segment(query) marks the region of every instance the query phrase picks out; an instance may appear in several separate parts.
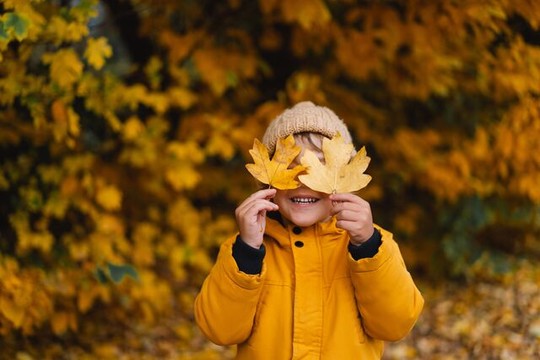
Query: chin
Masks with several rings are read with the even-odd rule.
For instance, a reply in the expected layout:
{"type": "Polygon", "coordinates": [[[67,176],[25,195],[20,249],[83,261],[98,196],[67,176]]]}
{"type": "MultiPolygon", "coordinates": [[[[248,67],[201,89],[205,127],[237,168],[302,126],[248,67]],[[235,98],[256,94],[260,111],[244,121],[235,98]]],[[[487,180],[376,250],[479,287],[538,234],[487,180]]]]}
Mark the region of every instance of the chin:
{"type": "Polygon", "coordinates": [[[315,221],[309,221],[303,220],[305,221],[299,220],[301,221],[295,220],[290,221],[295,225],[301,227],[309,227],[315,224],[317,222],[315,221]]]}
{"type": "Polygon", "coordinates": [[[301,227],[309,227],[315,224],[320,221],[318,218],[313,218],[299,217],[291,216],[291,217],[290,221],[294,224],[301,227]]]}

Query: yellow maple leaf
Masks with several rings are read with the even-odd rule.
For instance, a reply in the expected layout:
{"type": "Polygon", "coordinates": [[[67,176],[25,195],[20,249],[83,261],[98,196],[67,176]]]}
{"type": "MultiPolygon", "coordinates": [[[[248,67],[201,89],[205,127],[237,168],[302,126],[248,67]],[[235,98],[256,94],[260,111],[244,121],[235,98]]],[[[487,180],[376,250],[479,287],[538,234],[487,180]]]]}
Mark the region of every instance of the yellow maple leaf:
{"type": "Polygon", "coordinates": [[[359,190],[366,186],[372,177],[363,173],[367,168],[370,161],[364,146],[351,160],[351,155],[354,149],[353,145],[345,142],[339,133],[331,139],[324,139],[322,147],[325,161],[323,165],[316,154],[307,149],[300,162],[308,168],[308,174],[300,175],[298,180],[313,190],[330,194],[351,192],[359,190]]]}
{"type": "Polygon", "coordinates": [[[290,134],[287,138],[279,140],[276,146],[276,150],[271,160],[266,146],[257,139],[254,140],[253,148],[249,152],[254,160],[254,164],[247,164],[246,169],[259,181],[281,190],[297,188],[300,184],[296,179],[299,173],[303,172],[306,168],[301,165],[297,165],[290,170],[288,167],[298,155],[302,149],[295,144],[294,137],[290,134]]]}
{"type": "Polygon", "coordinates": [[[77,42],[82,41],[83,37],[87,36],[89,31],[88,26],[84,23],[68,21],[62,16],[54,16],[47,21],[46,32],[53,38],[56,45],[59,45],[63,42],[77,42]]]}
{"type": "Polygon", "coordinates": [[[88,39],[87,46],[84,55],[87,60],[89,64],[97,70],[99,70],[103,67],[105,63],[105,59],[112,56],[112,49],[105,37],[100,37],[95,39],[93,38],[88,39]]]}
{"type": "Polygon", "coordinates": [[[77,54],[72,48],[68,49],[62,49],[54,53],[45,53],[42,58],[45,64],[50,64],[50,78],[63,88],[67,88],[80,79],[84,67],[77,54]]]}

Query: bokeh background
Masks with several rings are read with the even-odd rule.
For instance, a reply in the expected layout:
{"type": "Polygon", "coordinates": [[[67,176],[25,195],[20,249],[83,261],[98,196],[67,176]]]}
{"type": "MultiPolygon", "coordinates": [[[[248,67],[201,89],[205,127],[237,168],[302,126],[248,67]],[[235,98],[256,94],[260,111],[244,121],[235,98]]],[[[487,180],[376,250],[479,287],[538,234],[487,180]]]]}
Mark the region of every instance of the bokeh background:
{"type": "Polygon", "coordinates": [[[226,0],[1,0],[0,5],[0,349],[1,359],[228,359],[235,351],[205,342],[193,321],[192,302],[215,257],[220,243],[235,231],[234,207],[257,187],[245,168],[251,146],[275,115],[303,99],[330,107],[349,125],[357,147],[365,146],[372,159],[368,172],[374,179],[360,194],[371,203],[376,222],[395,234],[409,267],[428,302],[415,330],[405,340],[387,345],[386,359],[534,359],[540,352],[540,125],[540,2],[535,0],[226,0]]]}

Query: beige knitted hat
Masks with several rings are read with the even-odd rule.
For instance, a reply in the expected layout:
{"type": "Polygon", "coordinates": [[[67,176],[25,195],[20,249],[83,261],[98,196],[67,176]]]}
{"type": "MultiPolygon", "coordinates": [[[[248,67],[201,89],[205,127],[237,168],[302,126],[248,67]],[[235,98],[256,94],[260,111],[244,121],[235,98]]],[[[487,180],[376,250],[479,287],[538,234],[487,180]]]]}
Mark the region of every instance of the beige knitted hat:
{"type": "Polygon", "coordinates": [[[262,141],[268,149],[270,154],[274,153],[277,140],[293,134],[304,132],[312,132],[321,134],[331,139],[338,131],[346,143],[352,143],[351,136],[345,124],[333,111],[326,107],[316,105],[309,101],[305,101],[299,103],[285,111],[271,122],[263,136],[262,141]]]}

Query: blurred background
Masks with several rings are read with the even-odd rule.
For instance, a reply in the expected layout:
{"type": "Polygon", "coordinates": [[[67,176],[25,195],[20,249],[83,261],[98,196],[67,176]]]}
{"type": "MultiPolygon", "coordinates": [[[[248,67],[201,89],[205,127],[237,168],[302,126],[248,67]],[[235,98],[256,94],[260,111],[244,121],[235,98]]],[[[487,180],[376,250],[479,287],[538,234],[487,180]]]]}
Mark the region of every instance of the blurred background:
{"type": "Polygon", "coordinates": [[[372,160],[367,172],[374,180],[359,194],[372,204],[375,222],[394,233],[409,268],[426,298],[426,307],[415,329],[405,340],[387,345],[385,359],[532,359],[540,353],[540,121],[540,2],[535,0],[257,0],[1,0],[0,5],[0,359],[229,359],[235,350],[208,344],[193,323],[192,303],[215,258],[220,242],[235,232],[234,207],[257,188],[244,166],[251,160],[247,151],[273,117],[302,99],[332,108],[349,126],[357,148],[365,145],[372,160]]]}

